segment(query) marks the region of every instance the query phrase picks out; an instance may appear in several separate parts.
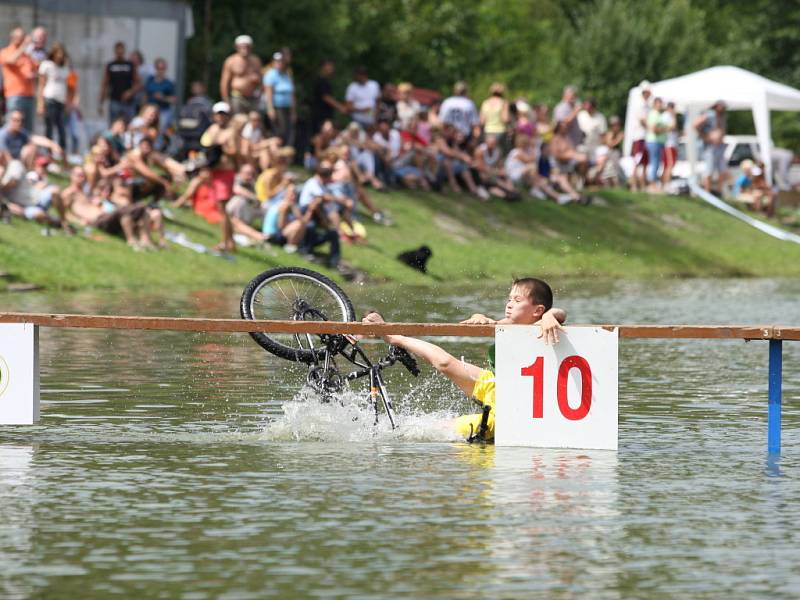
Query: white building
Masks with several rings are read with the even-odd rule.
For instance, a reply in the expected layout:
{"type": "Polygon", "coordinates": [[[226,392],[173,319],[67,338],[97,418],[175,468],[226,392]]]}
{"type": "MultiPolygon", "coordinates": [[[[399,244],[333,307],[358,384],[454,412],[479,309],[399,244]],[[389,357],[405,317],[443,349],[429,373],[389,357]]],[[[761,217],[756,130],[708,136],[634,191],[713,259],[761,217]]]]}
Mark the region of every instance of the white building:
{"type": "Polygon", "coordinates": [[[113,58],[113,45],[118,41],[124,42],[129,50],[139,49],[149,64],[159,57],[166,59],[168,66],[168,76],[175,81],[180,99],[185,87],[186,39],[195,34],[191,8],[188,3],[180,0],[1,0],[0,5],[0,45],[6,46],[10,29],[19,25],[27,31],[38,25],[46,27],[48,32],[48,45],[58,40],[64,44],[79,75],[79,88],[82,110],[88,132],[96,132],[106,121],[98,114],[97,102],[105,64],[113,58]]]}

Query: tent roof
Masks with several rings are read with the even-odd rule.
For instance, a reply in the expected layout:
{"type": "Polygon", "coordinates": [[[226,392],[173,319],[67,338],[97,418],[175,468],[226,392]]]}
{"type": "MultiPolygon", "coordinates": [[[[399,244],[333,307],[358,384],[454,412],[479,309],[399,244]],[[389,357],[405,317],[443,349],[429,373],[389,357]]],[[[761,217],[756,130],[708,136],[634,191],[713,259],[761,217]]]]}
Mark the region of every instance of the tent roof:
{"type": "Polygon", "coordinates": [[[735,110],[745,110],[752,109],[755,103],[765,96],[768,110],[800,111],[800,90],[768,79],[735,66],[716,66],[683,76],[662,81],[652,84],[653,95],[660,97],[667,101],[674,101],[678,110],[682,112],[689,107],[707,107],[719,100],[725,101],[729,108],[735,110]]]}

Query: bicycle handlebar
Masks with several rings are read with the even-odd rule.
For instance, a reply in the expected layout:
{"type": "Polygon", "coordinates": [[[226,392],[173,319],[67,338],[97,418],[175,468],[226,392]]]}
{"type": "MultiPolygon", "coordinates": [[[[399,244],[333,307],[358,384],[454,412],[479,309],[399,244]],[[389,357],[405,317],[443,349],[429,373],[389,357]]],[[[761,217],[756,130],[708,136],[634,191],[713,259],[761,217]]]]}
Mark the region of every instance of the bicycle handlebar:
{"type": "Polygon", "coordinates": [[[410,353],[401,347],[392,345],[390,348],[388,359],[389,358],[393,361],[399,361],[412,375],[416,377],[421,373],[416,360],[410,353]]]}

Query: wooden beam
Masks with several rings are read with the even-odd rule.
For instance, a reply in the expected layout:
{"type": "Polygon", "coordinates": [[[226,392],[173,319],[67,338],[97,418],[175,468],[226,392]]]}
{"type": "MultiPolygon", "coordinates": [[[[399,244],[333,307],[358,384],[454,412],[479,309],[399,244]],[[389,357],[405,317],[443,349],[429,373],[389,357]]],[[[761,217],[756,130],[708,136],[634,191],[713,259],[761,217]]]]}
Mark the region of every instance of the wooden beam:
{"type": "MultiPolygon", "coordinates": [[[[117,316],[4,312],[0,316],[0,323],[30,323],[44,327],[59,327],[105,329],[188,331],[201,332],[245,332],[374,335],[397,334],[415,336],[438,336],[493,337],[495,325],[470,325],[439,323],[406,323],[364,324],[359,322],[259,321],[236,319],[155,317],[141,316],[117,316]]],[[[789,327],[768,325],[756,326],[639,325],[599,325],[608,330],[618,329],[620,337],[630,338],[735,339],[771,339],[800,340],[800,327],[789,327]]],[[[569,325],[573,327],[589,327],[594,325],[569,325]]]]}
{"type": "Polygon", "coordinates": [[[312,321],[262,321],[238,319],[181,318],[161,317],[80,315],[34,313],[0,313],[0,323],[30,323],[45,327],[120,329],[134,330],[139,329],[208,332],[308,333],[313,334],[325,333],[361,335],[377,335],[394,334],[418,336],[449,336],[494,337],[494,325],[430,324],[426,323],[364,324],[360,322],[312,321]]]}
{"type": "Polygon", "coordinates": [[[684,325],[623,325],[619,327],[620,337],[633,338],[673,338],[696,339],[772,339],[774,326],[706,326],[684,325]]]}

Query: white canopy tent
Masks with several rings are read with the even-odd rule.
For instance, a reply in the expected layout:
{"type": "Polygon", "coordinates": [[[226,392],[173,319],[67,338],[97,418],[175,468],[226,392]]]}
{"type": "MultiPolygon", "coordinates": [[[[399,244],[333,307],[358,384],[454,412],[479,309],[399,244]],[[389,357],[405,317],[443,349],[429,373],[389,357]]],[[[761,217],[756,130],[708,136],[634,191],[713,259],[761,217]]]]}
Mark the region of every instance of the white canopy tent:
{"type": "MultiPolygon", "coordinates": [[[[692,123],[697,116],[718,100],[724,101],[730,110],[752,110],[760,153],[765,166],[767,180],[772,182],[771,137],[769,112],[773,110],[784,111],[800,111],[800,90],[781,84],[740,68],[732,66],[716,66],[683,76],[651,84],[653,97],[661,97],[665,102],[674,101],[678,111],[684,113],[687,156],[693,169],[696,158],[697,135],[692,123]]],[[[637,115],[636,110],[641,90],[638,86],[630,90],[626,115],[624,148],[626,155],[630,154],[637,115]]]]}

